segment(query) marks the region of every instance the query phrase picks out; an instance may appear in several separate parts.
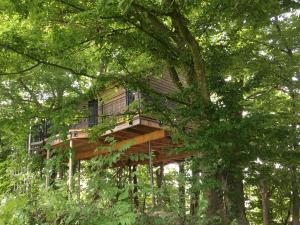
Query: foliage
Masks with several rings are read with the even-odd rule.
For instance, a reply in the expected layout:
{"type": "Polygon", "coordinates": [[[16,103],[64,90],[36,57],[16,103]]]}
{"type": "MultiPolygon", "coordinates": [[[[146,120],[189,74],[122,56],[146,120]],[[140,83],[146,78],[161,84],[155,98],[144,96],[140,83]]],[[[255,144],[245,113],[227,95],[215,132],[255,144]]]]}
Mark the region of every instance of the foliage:
{"type": "MultiPolygon", "coordinates": [[[[0,2],[0,176],[0,195],[3,199],[0,210],[0,224],[169,224],[216,224],[218,220],[223,224],[263,224],[266,214],[273,224],[286,224],[295,219],[299,200],[299,79],[299,44],[300,38],[299,1],[257,0],[222,1],[216,0],[193,1],[103,0],[96,1],[40,0],[5,0],[0,2]],[[57,133],[66,141],[69,128],[89,113],[81,107],[83,102],[98,97],[110,86],[120,86],[143,93],[143,114],[160,120],[175,142],[185,144],[169,152],[195,152],[201,156],[185,161],[186,171],[179,174],[172,169],[164,173],[162,185],[158,185],[160,168],[155,168],[157,181],[150,185],[148,167],[141,165],[133,172],[135,162],[148,160],[150,155],[140,154],[126,156],[126,151],[133,143],[126,144],[118,151],[114,151],[115,140],[107,138],[110,147],[102,146],[111,154],[82,163],[82,186],[74,185],[74,190],[81,188],[80,200],[66,190],[66,154],[62,149],[50,150],[53,157],[46,163],[41,155],[28,155],[27,142],[30,128],[46,121],[51,121],[50,136],[46,145],[47,149],[57,133]],[[149,86],[148,77],[158,77],[169,74],[178,91],[174,93],[161,93],[149,86]],[[127,167],[113,168],[123,156],[134,164],[127,167]],[[50,175],[51,185],[46,190],[42,184],[46,175],[50,175]],[[262,206],[263,196],[267,196],[268,209],[262,206]],[[263,193],[262,182],[267,186],[267,193],[263,193]]],[[[130,122],[139,106],[136,102],[122,116],[101,118],[102,123],[88,130],[91,140],[95,141],[103,132],[112,129],[121,118],[130,122]]]]}

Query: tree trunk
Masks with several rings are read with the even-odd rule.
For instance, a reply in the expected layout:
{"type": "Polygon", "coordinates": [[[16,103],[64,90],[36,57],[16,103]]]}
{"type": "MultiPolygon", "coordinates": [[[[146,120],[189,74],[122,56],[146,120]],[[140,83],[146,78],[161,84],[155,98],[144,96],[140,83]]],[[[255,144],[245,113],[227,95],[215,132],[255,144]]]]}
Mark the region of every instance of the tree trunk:
{"type": "Polygon", "coordinates": [[[221,183],[222,179],[220,171],[219,170],[215,172],[214,177],[209,177],[214,179],[218,183],[213,187],[211,187],[204,192],[205,197],[207,201],[207,206],[205,212],[206,220],[207,220],[206,224],[209,225],[229,225],[229,220],[225,212],[224,201],[224,194],[222,189],[221,188],[221,183]]]}
{"type": "Polygon", "coordinates": [[[185,172],[184,163],[182,162],[180,163],[179,164],[179,176],[178,180],[179,188],[179,209],[180,221],[180,225],[185,225],[186,223],[186,212],[185,195],[185,172]]]}
{"type": "Polygon", "coordinates": [[[294,165],[291,169],[292,180],[291,184],[292,188],[292,225],[299,225],[299,212],[300,204],[299,199],[298,182],[297,170],[295,166],[294,165]]]}
{"type": "Polygon", "coordinates": [[[265,181],[264,179],[260,181],[261,195],[262,201],[263,219],[263,225],[270,225],[270,214],[269,199],[268,186],[266,180],[265,181]]]}
{"type": "Polygon", "coordinates": [[[238,225],[249,225],[249,222],[246,216],[246,212],[244,195],[243,182],[243,177],[242,172],[239,168],[235,168],[235,170],[232,168],[223,171],[223,184],[226,188],[225,193],[227,201],[227,212],[228,216],[227,217],[232,221],[236,219],[238,225]]]}

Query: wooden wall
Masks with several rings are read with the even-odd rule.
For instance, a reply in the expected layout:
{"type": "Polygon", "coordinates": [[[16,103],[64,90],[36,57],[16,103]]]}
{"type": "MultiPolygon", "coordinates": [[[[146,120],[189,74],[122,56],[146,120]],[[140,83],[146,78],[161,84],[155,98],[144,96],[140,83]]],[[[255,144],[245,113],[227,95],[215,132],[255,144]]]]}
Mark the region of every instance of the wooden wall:
{"type": "Polygon", "coordinates": [[[161,77],[150,77],[148,78],[150,85],[150,87],[154,89],[156,91],[160,93],[167,94],[174,93],[178,91],[178,89],[174,83],[171,78],[168,74],[166,74],[161,77]]]}

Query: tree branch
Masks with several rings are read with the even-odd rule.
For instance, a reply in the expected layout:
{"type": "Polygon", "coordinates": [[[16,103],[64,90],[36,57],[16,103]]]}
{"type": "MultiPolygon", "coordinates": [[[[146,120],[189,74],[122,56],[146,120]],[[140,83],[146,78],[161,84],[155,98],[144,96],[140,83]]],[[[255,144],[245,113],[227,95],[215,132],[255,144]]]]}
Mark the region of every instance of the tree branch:
{"type": "Polygon", "coordinates": [[[33,100],[33,101],[36,105],[38,107],[42,107],[42,106],[39,102],[34,92],[24,83],[22,79],[19,79],[19,82],[22,87],[28,92],[33,100]]]}
{"type": "Polygon", "coordinates": [[[193,35],[187,26],[186,22],[186,18],[179,12],[176,5],[173,0],[167,0],[167,2],[172,10],[171,14],[171,18],[174,25],[178,30],[181,36],[189,48],[193,59],[195,76],[196,83],[200,89],[201,93],[201,97],[203,101],[203,103],[207,104],[210,102],[210,98],[206,80],[204,61],[201,54],[200,47],[198,43],[193,35]]]}
{"type": "Polygon", "coordinates": [[[154,39],[156,41],[161,45],[161,47],[165,48],[169,53],[172,59],[175,58],[177,58],[178,53],[177,52],[174,48],[170,47],[170,45],[165,41],[154,35],[155,32],[147,30],[143,26],[139,25],[133,21],[132,20],[128,20],[128,22],[135,26],[135,27],[139,29],[150,37],[154,39]]]}
{"type": "Polygon", "coordinates": [[[168,64],[168,68],[170,76],[172,80],[179,90],[182,90],[183,88],[183,86],[180,80],[177,72],[175,67],[170,65],[171,64],[168,64]]]}
{"type": "Polygon", "coordinates": [[[276,17],[275,20],[275,26],[278,33],[281,38],[286,49],[286,53],[287,53],[289,57],[292,57],[293,55],[292,51],[288,44],[286,39],[283,37],[282,32],[282,31],[279,24],[278,17],[276,17]]]}
{"type": "Polygon", "coordinates": [[[94,79],[96,78],[96,76],[88,75],[87,73],[75,71],[74,69],[61,65],[47,61],[42,59],[36,58],[36,57],[31,55],[27,53],[22,52],[18,50],[11,46],[2,44],[0,42],[0,47],[14,52],[18,54],[26,57],[32,60],[38,62],[36,63],[43,64],[49,66],[58,68],[63,70],[68,71],[78,76],[82,76],[94,79]]]}
{"type": "Polygon", "coordinates": [[[36,63],[36,64],[28,68],[18,71],[14,72],[10,72],[6,73],[0,72],[1,77],[2,76],[9,75],[15,75],[27,72],[39,66],[40,65],[42,64],[39,62],[36,63]]]}

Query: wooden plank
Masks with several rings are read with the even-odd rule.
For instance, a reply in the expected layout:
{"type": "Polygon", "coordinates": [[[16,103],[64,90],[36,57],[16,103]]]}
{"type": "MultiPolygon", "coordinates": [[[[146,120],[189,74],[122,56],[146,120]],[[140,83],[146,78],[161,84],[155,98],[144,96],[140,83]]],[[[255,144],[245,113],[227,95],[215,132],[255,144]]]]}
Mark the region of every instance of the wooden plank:
{"type": "MultiPolygon", "coordinates": [[[[147,134],[138,136],[133,138],[118,142],[117,142],[113,148],[113,151],[118,150],[124,145],[127,144],[131,144],[131,146],[134,146],[146,143],[146,142],[159,139],[166,137],[167,133],[163,130],[158,130],[147,134]]],[[[103,149],[104,150],[100,150],[94,149],[94,150],[82,152],[77,152],[75,156],[75,158],[76,160],[87,159],[94,157],[98,155],[102,155],[110,153],[108,152],[110,151],[103,149]]]]}

